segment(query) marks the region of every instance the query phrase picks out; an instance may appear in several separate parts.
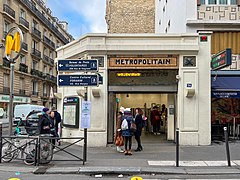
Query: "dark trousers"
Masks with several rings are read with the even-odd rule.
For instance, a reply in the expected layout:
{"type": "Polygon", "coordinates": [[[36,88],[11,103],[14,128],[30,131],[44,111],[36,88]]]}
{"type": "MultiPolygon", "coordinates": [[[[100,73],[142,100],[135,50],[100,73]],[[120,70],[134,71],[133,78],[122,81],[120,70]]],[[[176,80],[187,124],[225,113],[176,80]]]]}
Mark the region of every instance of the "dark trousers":
{"type": "Polygon", "coordinates": [[[157,124],[153,125],[153,132],[160,132],[160,120],[156,121],[156,123],[157,124]]]}
{"type": "Polygon", "coordinates": [[[123,137],[125,138],[125,150],[131,150],[132,144],[132,136],[127,136],[123,137]],[[127,148],[128,146],[128,141],[129,143],[129,149],[127,148]]]}
{"type": "Polygon", "coordinates": [[[136,140],[138,145],[137,148],[142,148],[141,143],[141,141],[140,136],[136,135],[135,134],[135,138],[136,140]]]}

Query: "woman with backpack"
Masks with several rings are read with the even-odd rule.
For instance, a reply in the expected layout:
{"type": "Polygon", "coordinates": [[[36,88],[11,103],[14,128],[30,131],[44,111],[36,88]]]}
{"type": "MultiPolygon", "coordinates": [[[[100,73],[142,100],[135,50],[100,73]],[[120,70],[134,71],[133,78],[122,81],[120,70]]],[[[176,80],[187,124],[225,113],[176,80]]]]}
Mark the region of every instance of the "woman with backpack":
{"type": "Polygon", "coordinates": [[[138,146],[137,145],[137,149],[135,149],[135,152],[142,151],[141,139],[140,139],[142,131],[143,125],[143,120],[142,115],[143,117],[143,110],[142,112],[141,108],[136,108],[135,122],[136,126],[136,132],[133,134],[135,134],[135,138],[137,142],[138,146]]]}
{"type": "Polygon", "coordinates": [[[125,149],[124,154],[127,155],[132,155],[131,149],[132,145],[132,140],[131,123],[133,122],[133,118],[130,110],[126,110],[125,109],[124,114],[122,118],[122,123],[121,127],[122,131],[122,136],[123,136],[125,140],[124,145],[125,143],[125,149]]]}

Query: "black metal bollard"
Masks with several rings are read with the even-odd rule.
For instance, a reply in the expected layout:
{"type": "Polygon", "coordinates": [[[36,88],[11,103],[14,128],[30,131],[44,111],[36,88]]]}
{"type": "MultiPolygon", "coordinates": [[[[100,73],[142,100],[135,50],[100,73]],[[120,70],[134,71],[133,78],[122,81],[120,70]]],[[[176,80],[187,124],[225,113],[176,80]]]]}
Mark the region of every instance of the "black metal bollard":
{"type": "Polygon", "coordinates": [[[224,134],[225,138],[226,150],[227,156],[228,166],[231,166],[230,155],[229,147],[228,134],[227,127],[224,127],[224,134]]]}
{"type": "Polygon", "coordinates": [[[179,167],[179,128],[176,128],[176,167],[179,167]]]}
{"type": "Polygon", "coordinates": [[[2,122],[0,122],[0,164],[2,161],[2,122]]]}

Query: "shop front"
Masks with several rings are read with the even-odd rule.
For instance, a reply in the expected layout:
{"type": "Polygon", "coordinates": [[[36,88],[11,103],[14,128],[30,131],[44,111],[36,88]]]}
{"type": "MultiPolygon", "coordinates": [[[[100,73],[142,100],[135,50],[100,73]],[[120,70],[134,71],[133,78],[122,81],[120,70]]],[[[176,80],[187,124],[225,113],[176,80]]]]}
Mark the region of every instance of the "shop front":
{"type": "MultiPolygon", "coordinates": [[[[164,141],[174,141],[176,128],[180,129],[180,144],[185,145],[209,145],[211,142],[210,89],[210,34],[205,33],[203,34],[171,35],[143,34],[89,34],[57,50],[58,60],[81,59],[98,59],[99,69],[97,75],[101,76],[101,83],[96,87],[88,87],[87,91],[88,99],[91,103],[90,127],[88,130],[88,146],[103,146],[114,141],[115,126],[117,114],[121,106],[132,109],[133,116],[135,108],[139,107],[143,110],[146,117],[150,119],[149,115],[153,107],[158,106],[160,111],[164,104],[168,111],[164,116],[161,125],[160,135],[156,137],[156,143],[160,143],[164,141]],[[203,35],[207,37],[207,41],[201,42],[199,37],[203,35]]],[[[81,117],[81,104],[86,88],[81,86],[71,87],[58,87],[58,93],[59,97],[58,106],[62,114],[64,111],[63,104],[67,97],[79,97],[80,110],[79,117],[81,117]]],[[[62,133],[63,137],[79,136],[83,136],[83,129],[79,127],[82,119],[78,119],[80,123],[74,123],[75,127],[64,126],[62,133]]],[[[151,134],[151,122],[148,121],[144,131],[151,134]]],[[[65,74],[80,74],[84,72],[66,72],[65,74]]],[[[63,124],[69,120],[63,118],[63,124]]]]}

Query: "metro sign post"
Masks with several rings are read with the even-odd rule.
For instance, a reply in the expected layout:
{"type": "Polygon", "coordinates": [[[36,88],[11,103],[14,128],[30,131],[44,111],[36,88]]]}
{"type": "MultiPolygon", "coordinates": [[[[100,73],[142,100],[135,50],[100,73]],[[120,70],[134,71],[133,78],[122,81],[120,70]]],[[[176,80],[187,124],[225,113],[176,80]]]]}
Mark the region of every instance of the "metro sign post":
{"type": "Polygon", "coordinates": [[[14,64],[16,59],[20,56],[22,49],[23,38],[23,34],[20,28],[16,27],[12,27],[8,32],[5,38],[5,58],[7,58],[10,62],[10,76],[10,89],[9,112],[9,133],[11,136],[12,132],[13,114],[13,108],[14,90],[14,84],[13,86],[14,80],[14,64]]]}
{"type": "MultiPolygon", "coordinates": [[[[74,74],[62,75],[58,75],[58,86],[80,86],[85,87],[86,91],[85,92],[84,101],[82,101],[82,109],[84,104],[89,104],[89,112],[90,110],[90,106],[91,102],[88,101],[87,93],[88,91],[88,86],[98,86],[99,84],[99,77],[101,77],[97,74],[87,74],[89,72],[98,72],[98,60],[94,59],[88,59],[84,60],[80,59],[78,60],[58,60],[58,71],[61,72],[84,72],[85,74],[74,74]]],[[[87,159],[87,128],[90,126],[85,126],[86,124],[90,125],[90,114],[87,115],[89,116],[83,116],[87,118],[81,119],[81,129],[82,128],[84,128],[84,154],[83,161],[85,162],[87,159]],[[83,124],[82,122],[83,120],[84,122],[83,124]]]]}

